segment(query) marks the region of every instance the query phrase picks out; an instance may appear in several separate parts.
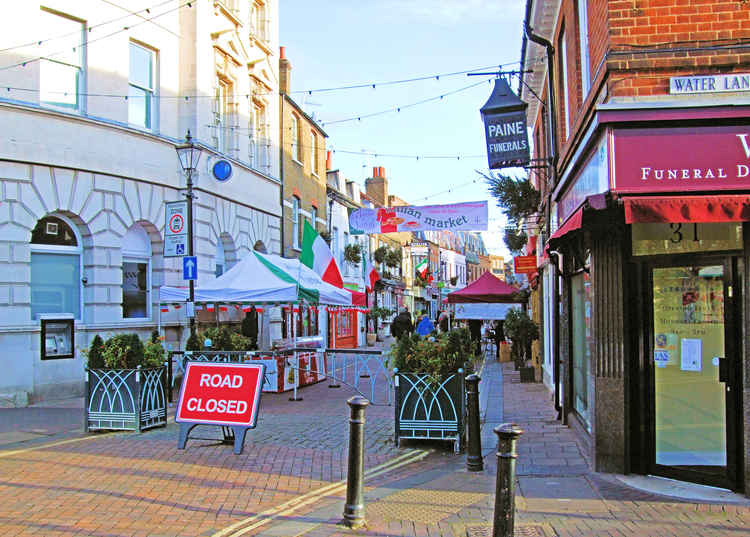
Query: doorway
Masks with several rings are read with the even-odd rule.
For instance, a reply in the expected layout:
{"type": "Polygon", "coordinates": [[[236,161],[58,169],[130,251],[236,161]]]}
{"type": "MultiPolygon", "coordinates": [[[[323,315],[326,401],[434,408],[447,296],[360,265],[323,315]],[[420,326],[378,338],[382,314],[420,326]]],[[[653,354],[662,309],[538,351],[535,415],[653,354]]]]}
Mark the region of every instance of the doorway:
{"type": "Polygon", "coordinates": [[[703,262],[684,264],[673,263],[649,267],[651,319],[650,349],[651,363],[651,450],[650,473],[735,490],[739,483],[737,473],[737,419],[739,386],[737,371],[740,335],[737,261],[733,258],[716,258],[703,262]]]}

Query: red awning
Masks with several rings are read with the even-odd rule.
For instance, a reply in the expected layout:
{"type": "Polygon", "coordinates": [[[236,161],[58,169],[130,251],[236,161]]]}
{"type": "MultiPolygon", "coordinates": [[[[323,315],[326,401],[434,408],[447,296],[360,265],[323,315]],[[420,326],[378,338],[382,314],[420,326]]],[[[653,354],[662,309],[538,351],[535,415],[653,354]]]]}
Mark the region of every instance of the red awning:
{"type": "Polygon", "coordinates": [[[352,297],[352,305],[357,306],[362,306],[367,307],[366,298],[366,294],[361,292],[346,288],[343,288],[347,291],[351,293],[352,297]]]}
{"type": "Polygon", "coordinates": [[[562,238],[565,235],[582,227],[582,222],[583,208],[579,208],[567,221],[550,236],[548,242],[562,238]]]}
{"type": "Polygon", "coordinates": [[[625,216],[626,223],[677,223],[700,222],[708,223],[750,221],[750,195],[709,195],[707,196],[682,196],[634,197],[624,198],[625,216]]]}

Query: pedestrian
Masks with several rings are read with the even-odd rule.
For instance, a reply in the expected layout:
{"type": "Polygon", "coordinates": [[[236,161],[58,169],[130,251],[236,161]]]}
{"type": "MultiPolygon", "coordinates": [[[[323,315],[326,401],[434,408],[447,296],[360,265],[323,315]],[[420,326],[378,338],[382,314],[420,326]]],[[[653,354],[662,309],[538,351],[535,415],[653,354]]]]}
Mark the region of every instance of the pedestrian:
{"type": "Polygon", "coordinates": [[[416,331],[420,336],[425,337],[431,333],[435,330],[435,326],[426,314],[422,316],[422,317],[418,324],[417,323],[416,331]]]}
{"type": "Polygon", "coordinates": [[[442,333],[448,332],[450,323],[449,319],[449,315],[447,311],[443,310],[440,314],[438,320],[439,326],[442,333]]]}
{"type": "Polygon", "coordinates": [[[475,355],[480,355],[481,351],[481,331],[482,321],[478,319],[470,319],[468,322],[472,341],[474,345],[475,355]]]}
{"type": "Polygon", "coordinates": [[[391,335],[397,339],[401,339],[402,336],[411,334],[414,328],[412,322],[408,309],[406,309],[399,313],[393,320],[391,324],[391,335]]]}
{"type": "Polygon", "coordinates": [[[496,349],[496,359],[499,360],[500,358],[500,345],[505,339],[503,328],[504,321],[500,320],[496,320],[494,325],[493,334],[493,338],[495,343],[496,349]]]}

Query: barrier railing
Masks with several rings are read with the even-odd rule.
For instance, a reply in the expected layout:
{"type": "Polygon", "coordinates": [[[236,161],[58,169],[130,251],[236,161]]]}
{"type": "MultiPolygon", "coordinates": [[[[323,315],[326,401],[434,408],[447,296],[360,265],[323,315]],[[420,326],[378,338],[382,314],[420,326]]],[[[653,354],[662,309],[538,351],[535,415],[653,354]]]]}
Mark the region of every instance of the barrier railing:
{"type": "Polygon", "coordinates": [[[324,350],[327,356],[326,362],[328,365],[327,376],[333,381],[329,387],[338,387],[339,383],[343,383],[353,388],[369,400],[371,404],[380,405],[393,403],[393,377],[387,366],[388,362],[382,351],[359,349],[329,349],[324,350]]]}

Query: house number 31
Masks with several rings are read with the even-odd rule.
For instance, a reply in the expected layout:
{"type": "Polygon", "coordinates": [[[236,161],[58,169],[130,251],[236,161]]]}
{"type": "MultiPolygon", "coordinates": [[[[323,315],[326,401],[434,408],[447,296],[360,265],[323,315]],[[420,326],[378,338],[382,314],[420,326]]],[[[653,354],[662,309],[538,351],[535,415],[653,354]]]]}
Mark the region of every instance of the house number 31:
{"type": "MultiPolygon", "coordinates": [[[[672,234],[669,240],[675,244],[682,242],[684,238],[684,233],[688,231],[683,229],[683,223],[671,223],[670,227],[672,234]]],[[[699,242],[697,227],[697,223],[693,223],[693,234],[692,242],[699,242]]]]}

